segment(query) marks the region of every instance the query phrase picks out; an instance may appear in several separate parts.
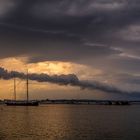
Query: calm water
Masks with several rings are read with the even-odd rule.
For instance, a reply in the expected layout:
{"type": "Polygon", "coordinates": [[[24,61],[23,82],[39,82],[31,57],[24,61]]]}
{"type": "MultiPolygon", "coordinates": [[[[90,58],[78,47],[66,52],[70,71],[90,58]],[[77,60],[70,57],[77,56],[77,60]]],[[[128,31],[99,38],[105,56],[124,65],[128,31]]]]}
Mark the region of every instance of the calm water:
{"type": "Polygon", "coordinates": [[[140,106],[107,106],[85,105],[44,105],[46,106],[32,107],[14,107],[0,106],[0,140],[140,140],[140,106]]]}

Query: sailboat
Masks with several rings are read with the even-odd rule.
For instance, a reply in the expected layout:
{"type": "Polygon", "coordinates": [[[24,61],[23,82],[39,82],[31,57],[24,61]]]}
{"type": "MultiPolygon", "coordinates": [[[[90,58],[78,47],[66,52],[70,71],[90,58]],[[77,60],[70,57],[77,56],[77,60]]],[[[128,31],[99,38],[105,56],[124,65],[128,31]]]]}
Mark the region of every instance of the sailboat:
{"type": "Polygon", "coordinates": [[[28,71],[27,69],[27,73],[26,84],[27,88],[26,91],[27,99],[22,101],[21,100],[17,100],[16,97],[16,79],[14,75],[14,100],[9,100],[5,101],[5,104],[8,106],[37,106],[40,104],[38,103],[40,102],[36,101],[29,100],[29,80],[28,75],[28,71]]]}

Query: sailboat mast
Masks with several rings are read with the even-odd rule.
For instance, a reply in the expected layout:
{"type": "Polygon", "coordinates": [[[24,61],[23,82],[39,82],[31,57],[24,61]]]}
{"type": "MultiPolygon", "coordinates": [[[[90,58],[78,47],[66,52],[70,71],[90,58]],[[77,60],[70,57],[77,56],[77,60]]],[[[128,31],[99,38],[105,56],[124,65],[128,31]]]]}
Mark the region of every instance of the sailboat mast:
{"type": "Polygon", "coordinates": [[[16,100],[16,79],[14,74],[14,100],[16,100]]]}
{"type": "Polygon", "coordinates": [[[27,90],[27,103],[29,100],[29,86],[28,73],[28,68],[27,71],[27,78],[26,76],[27,80],[26,78],[27,90]]]}

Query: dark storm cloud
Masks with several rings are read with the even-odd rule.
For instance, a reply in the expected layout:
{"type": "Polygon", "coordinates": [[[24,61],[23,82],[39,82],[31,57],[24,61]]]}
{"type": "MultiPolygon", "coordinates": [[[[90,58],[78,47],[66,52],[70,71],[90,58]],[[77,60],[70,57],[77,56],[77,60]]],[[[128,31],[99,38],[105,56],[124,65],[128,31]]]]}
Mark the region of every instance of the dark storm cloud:
{"type": "MultiPolygon", "coordinates": [[[[107,1],[103,0],[60,0],[62,1],[56,0],[29,0],[7,0],[0,3],[3,5],[10,5],[11,2],[13,6],[5,6],[8,14],[4,14],[1,20],[1,37],[3,41],[0,47],[6,48],[7,45],[7,50],[12,48],[16,51],[10,53],[14,55],[18,54],[35,53],[37,51],[45,59],[48,52],[53,54],[55,49],[55,56],[63,49],[72,52],[77,48],[80,52],[75,51],[76,55],[83,52],[91,57],[90,52],[96,54],[96,49],[98,49],[98,46],[92,51],[84,51],[89,49],[87,46],[81,47],[85,42],[80,41],[85,39],[89,42],[104,44],[109,47],[105,50],[110,52],[110,44],[114,46],[113,42],[118,43],[116,42],[123,43],[123,41],[119,42],[118,37],[115,37],[115,32],[131,24],[139,23],[139,14],[140,5],[139,1],[135,0],[133,2],[129,0],[116,0],[118,1],[111,0],[107,1]],[[8,40],[9,44],[5,41],[8,40]],[[14,36],[13,38],[10,36],[14,36]],[[51,50],[50,52],[47,50],[51,50]]],[[[104,50],[99,53],[104,56],[104,50]]],[[[67,54],[62,57],[69,57],[67,54]]],[[[4,8],[0,8],[2,12],[4,8]]],[[[4,51],[3,55],[7,53],[4,51]]],[[[100,47],[99,50],[103,50],[100,47]]],[[[78,59],[76,57],[72,59],[78,59]]]]}
{"type": "Polygon", "coordinates": [[[111,47],[103,44],[98,44],[81,40],[80,38],[75,36],[71,36],[68,34],[64,32],[60,31],[53,31],[34,29],[21,26],[14,26],[10,24],[6,24],[2,23],[0,25],[3,25],[3,28],[1,28],[1,32],[3,32],[7,31],[7,34],[4,34],[0,37],[3,38],[0,42],[1,46],[5,46],[7,47],[3,47],[3,51],[1,53],[0,51],[1,57],[1,58],[5,56],[23,55],[26,54],[30,56],[31,54],[32,56],[29,62],[33,62],[47,60],[51,60],[72,61],[79,61],[86,58],[99,57],[103,56],[101,55],[107,56],[112,54],[116,54],[121,52],[120,51],[112,49],[111,47]],[[4,38],[8,39],[8,42],[4,40],[6,39],[4,38]],[[12,29],[10,28],[13,27],[12,29]],[[9,48],[11,49],[6,49],[9,48]]]}
{"type": "Polygon", "coordinates": [[[26,55],[30,57],[29,62],[33,62],[50,60],[67,61],[86,64],[103,69],[103,71],[109,72],[112,74],[118,71],[122,71],[126,73],[130,72],[139,74],[140,66],[139,68],[140,61],[139,57],[140,53],[140,48],[139,50],[140,42],[140,1],[138,0],[91,0],[0,0],[0,49],[3,51],[0,51],[0,58],[15,56],[19,56],[26,55]],[[114,49],[119,48],[121,49],[114,49]]]}
{"type": "Polygon", "coordinates": [[[39,27],[47,29],[60,29],[69,31],[77,33],[78,32],[85,32],[88,30],[89,33],[88,27],[91,26],[95,29],[100,32],[102,30],[97,30],[100,28],[104,29],[105,28],[113,28],[122,26],[130,24],[130,23],[139,21],[138,17],[139,7],[139,1],[137,0],[133,0],[133,2],[128,0],[116,0],[118,1],[111,0],[107,1],[101,0],[61,0],[62,1],[56,0],[51,0],[53,1],[47,0],[29,0],[31,1],[25,0],[20,0],[20,2],[17,0],[6,0],[10,2],[12,1],[16,6],[16,2],[17,3],[19,4],[13,9],[9,7],[6,8],[12,12],[6,16],[5,17],[5,21],[14,23],[26,26],[37,27],[39,27]]]}

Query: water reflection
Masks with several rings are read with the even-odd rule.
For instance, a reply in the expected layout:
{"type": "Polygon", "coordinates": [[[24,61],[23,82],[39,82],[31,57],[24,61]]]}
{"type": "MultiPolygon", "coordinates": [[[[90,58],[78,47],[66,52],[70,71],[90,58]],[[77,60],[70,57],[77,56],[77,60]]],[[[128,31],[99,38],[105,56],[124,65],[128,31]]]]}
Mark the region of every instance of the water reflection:
{"type": "Polygon", "coordinates": [[[0,140],[17,140],[21,139],[26,140],[72,140],[104,140],[109,139],[130,140],[134,138],[135,140],[140,139],[139,131],[140,127],[140,106],[127,106],[123,107],[109,106],[98,106],[78,105],[80,106],[72,105],[47,105],[49,106],[29,107],[11,107],[3,106],[4,110],[0,110],[0,140]]]}

